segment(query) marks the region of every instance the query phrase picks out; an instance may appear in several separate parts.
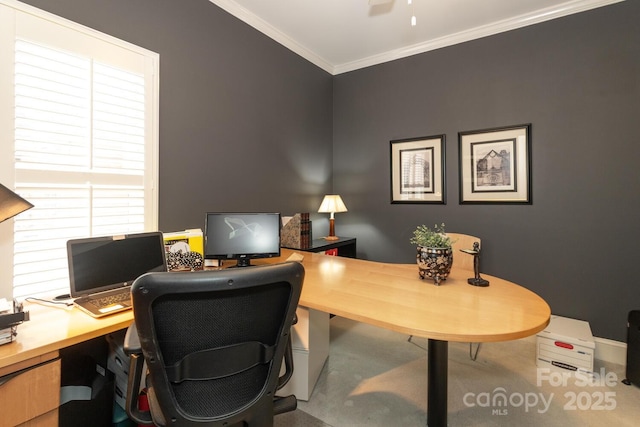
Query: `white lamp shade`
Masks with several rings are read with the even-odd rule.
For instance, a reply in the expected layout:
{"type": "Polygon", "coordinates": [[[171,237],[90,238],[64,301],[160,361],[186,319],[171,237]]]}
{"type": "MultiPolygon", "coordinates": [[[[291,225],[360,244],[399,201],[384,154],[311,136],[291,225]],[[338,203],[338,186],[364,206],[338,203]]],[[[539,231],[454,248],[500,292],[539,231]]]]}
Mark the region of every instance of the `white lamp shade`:
{"type": "Polygon", "coordinates": [[[325,195],[321,205],[318,211],[320,213],[326,213],[347,212],[347,208],[339,195],[325,195]]]}

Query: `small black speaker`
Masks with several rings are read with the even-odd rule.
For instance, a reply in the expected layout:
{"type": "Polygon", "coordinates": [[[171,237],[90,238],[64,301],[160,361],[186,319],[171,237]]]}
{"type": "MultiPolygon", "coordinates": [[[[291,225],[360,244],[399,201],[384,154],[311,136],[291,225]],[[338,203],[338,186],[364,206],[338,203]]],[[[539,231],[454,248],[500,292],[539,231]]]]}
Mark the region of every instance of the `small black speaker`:
{"type": "Polygon", "coordinates": [[[627,330],[627,351],[626,374],[626,378],[623,382],[626,384],[633,384],[640,387],[640,310],[634,310],[629,312],[627,330]]]}

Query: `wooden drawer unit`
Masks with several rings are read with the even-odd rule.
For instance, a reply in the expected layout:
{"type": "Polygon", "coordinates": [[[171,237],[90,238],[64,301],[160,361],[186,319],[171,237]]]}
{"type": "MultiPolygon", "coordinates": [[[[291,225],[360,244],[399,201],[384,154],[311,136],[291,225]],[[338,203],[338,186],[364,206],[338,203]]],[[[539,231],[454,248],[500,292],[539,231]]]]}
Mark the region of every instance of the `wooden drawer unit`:
{"type": "Polygon", "coordinates": [[[60,398],[60,386],[61,364],[57,352],[54,352],[0,369],[0,427],[9,426],[51,426],[56,427],[58,423],[58,409],[60,398]]]}

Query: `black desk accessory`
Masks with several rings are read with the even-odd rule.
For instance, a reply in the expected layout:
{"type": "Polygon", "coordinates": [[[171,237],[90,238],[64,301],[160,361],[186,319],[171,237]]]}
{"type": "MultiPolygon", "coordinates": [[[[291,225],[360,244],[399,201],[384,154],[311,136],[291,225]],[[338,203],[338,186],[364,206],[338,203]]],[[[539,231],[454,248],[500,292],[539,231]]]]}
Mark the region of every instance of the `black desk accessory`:
{"type": "Polygon", "coordinates": [[[480,247],[478,242],[474,242],[473,249],[460,249],[460,251],[474,256],[474,278],[468,278],[468,284],[475,286],[484,287],[489,286],[489,281],[484,279],[480,276],[479,269],[479,265],[480,247]]]}
{"type": "Polygon", "coordinates": [[[17,335],[17,326],[23,322],[29,320],[29,312],[23,311],[23,306],[14,300],[13,305],[13,313],[4,313],[0,314],[0,345],[12,342],[14,337],[17,335]]]}
{"type": "MultiPolygon", "coordinates": [[[[15,216],[24,211],[33,207],[33,204],[24,199],[0,183],[0,223],[15,216]]],[[[22,312],[22,304],[17,304],[14,299],[13,308],[13,313],[4,313],[0,314],[0,345],[11,342],[16,334],[17,325],[29,319],[28,312],[22,312]]]]}

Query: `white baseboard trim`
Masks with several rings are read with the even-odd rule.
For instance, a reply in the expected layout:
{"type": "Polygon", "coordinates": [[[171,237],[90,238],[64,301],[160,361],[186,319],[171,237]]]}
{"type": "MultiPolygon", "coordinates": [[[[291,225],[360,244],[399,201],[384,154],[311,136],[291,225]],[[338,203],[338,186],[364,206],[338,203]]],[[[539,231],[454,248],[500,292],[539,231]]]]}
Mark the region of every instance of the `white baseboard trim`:
{"type": "Polygon", "coordinates": [[[604,338],[594,337],[595,345],[595,359],[611,363],[626,365],[627,343],[612,340],[604,338]]]}

